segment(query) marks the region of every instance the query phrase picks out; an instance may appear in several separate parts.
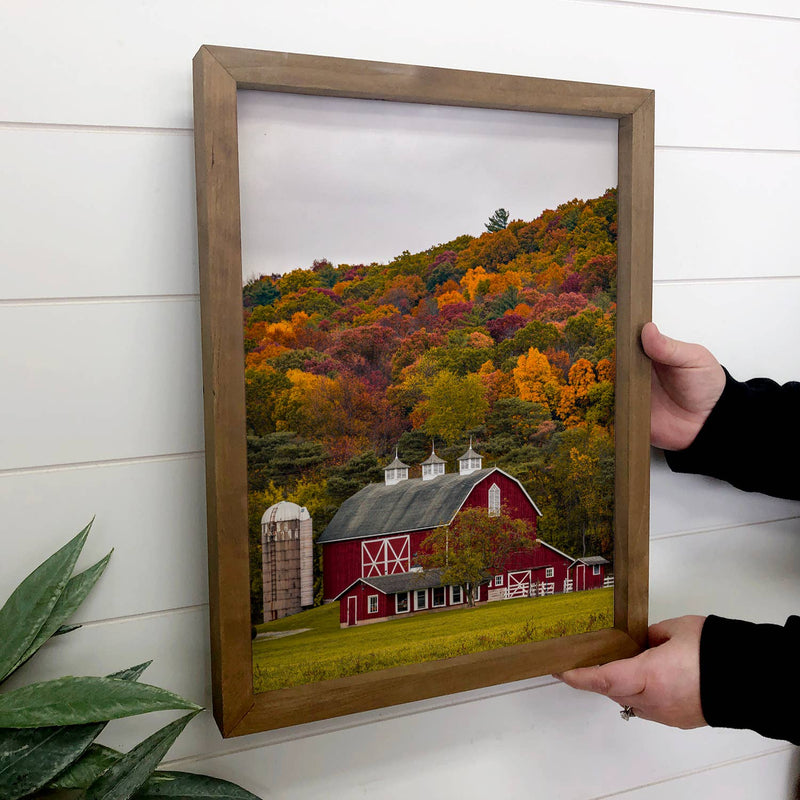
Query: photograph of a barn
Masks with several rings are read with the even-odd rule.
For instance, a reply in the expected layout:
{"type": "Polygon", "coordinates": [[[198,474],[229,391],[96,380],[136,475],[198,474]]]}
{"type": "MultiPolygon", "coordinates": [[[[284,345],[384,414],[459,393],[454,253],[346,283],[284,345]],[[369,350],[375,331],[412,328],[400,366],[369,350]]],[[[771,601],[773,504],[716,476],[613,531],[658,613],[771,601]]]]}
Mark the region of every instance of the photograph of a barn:
{"type": "MultiPolygon", "coordinates": [[[[465,509],[484,509],[490,517],[502,513],[524,522],[530,535],[523,548],[511,554],[494,574],[486,575],[475,589],[474,602],[479,603],[599,588],[613,584],[608,561],[601,556],[573,557],[535,537],[540,511],[520,481],[497,467],[483,468],[481,456],[471,446],[458,460],[458,473],[445,474],[445,462],[433,452],[421,465],[422,478],[409,479],[409,466],[396,457],[384,470],[385,482],[369,484],[344,502],[317,540],[323,547],[324,602],[339,601],[341,627],[385,621],[397,616],[462,607],[468,601],[463,585],[443,582],[441,569],[421,569],[415,558],[433,530],[450,525],[465,509]]],[[[262,519],[264,622],[295,613],[311,604],[309,585],[312,565],[311,542],[312,523],[307,510],[285,500],[267,510],[262,519]]]]}

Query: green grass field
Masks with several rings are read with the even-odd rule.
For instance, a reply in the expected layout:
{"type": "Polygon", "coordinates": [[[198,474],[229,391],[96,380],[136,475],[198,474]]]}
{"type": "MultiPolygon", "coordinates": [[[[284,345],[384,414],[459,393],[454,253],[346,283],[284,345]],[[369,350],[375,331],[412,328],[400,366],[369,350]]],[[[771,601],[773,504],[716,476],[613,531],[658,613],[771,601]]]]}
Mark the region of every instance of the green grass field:
{"type": "Polygon", "coordinates": [[[259,632],[278,632],[306,628],[310,630],[281,638],[256,640],[253,644],[254,687],[257,692],[337,678],[413,663],[436,660],[481,651],[613,627],[613,588],[535,598],[527,598],[495,602],[476,608],[421,614],[374,624],[342,629],[339,625],[339,603],[333,603],[257,627],[259,632]]]}

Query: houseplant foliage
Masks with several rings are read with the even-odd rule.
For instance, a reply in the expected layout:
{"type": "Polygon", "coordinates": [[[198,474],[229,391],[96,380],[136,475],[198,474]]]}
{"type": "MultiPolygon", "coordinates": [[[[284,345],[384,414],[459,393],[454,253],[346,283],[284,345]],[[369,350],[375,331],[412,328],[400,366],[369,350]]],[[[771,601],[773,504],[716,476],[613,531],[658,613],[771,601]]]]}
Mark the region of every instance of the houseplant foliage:
{"type": "MultiPolygon", "coordinates": [[[[0,692],[0,799],[13,800],[36,797],[79,798],[86,800],[144,800],[157,797],[229,800],[258,800],[254,795],[227,781],[189,773],[157,771],[156,767],[190,720],[202,710],[200,706],[165,690],[138,681],[150,661],[101,677],[65,677],[0,692]],[[152,734],[126,754],[101,745],[95,741],[110,720],[171,709],[189,712],[152,734]]],[[[52,637],[69,633],[77,627],[65,624],[91,590],[108,563],[111,553],[87,570],[72,574],[91,527],[91,522],[79,534],[39,566],[14,591],[0,611],[0,687],[52,637]]]]}

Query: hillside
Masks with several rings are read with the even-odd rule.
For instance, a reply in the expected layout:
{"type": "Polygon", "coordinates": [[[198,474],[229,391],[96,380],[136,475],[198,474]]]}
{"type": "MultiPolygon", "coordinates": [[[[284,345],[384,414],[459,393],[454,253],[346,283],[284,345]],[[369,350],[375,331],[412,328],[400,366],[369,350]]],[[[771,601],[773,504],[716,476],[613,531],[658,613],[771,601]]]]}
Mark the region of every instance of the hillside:
{"type": "Polygon", "coordinates": [[[398,448],[401,459],[412,466],[411,477],[419,476],[418,464],[430,454],[432,441],[451,472],[472,435],[486,466],[495,464],[521,480],[543,511],[539,536],[570,553],[612,555],[616,262],[616,189],[596,199],[569,201],[531,221],[514,220],[504,228],[475,237],[465,235],[415,254],[405,251],[387,264],[334,265],[323,259],[306,268],[250,280],[243,286],[253,613],[260,620],[260,516],[275,501],[286,498],[308,507],[318,536],[343,500],[367,483],[383,479],[382,468],[398,448]]]}

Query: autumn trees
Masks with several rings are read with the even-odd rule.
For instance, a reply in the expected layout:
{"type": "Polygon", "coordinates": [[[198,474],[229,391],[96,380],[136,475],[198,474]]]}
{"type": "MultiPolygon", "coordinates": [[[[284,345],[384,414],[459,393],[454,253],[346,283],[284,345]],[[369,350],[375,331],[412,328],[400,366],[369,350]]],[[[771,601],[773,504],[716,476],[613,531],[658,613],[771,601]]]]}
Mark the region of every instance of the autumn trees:
{"type": "Polygon", "coordinates": [[[494,517],[484,508],[468,508],[461,511],[450,525],[437,528],[425,538],[420,551],[416,556],[416,563],[425,569],[437,568],[442,570],[441,579],[444,584],[461,586],[470,606],[474,606],[479,584],[490,577],[501,572],[509,558],[516,553],[532,549],[536,544],[527,523],[520,519],[515,519],[503,511],[494,517]]]}
{"type": "MultiPolygon", "coordinates": [[[[252,515],[271,498],[292,500],[308,507],[318,535],[346,496],[376,479],[399,443],[401,458],[415,466],[430,450],[431,438],[453,472],[459,451],[473,434],[487,463],[495,463],[522,481],[542,510],[542,537],[569,552],[611,555],[616,302],[616,190],[610,190],[597,199],[568,201],[530,221],[513,220],[499,208],[479,236],[464,235],[416,253],[405,251],[387,264],[333,264],[322,258],[308,267],[248,280],[243,287],[248,453],[252,515]]],[[[258,523],[253,519],[250,532],[256,547],[258,523]]]]}

